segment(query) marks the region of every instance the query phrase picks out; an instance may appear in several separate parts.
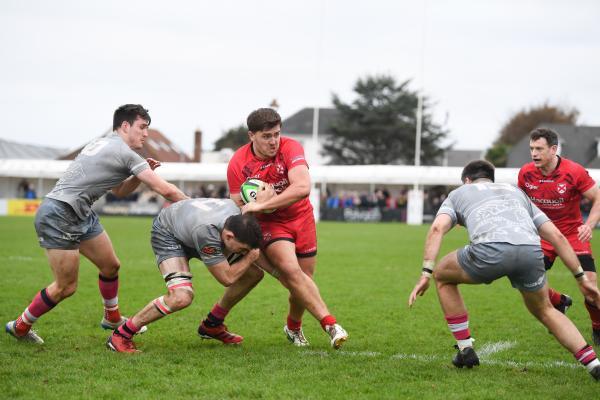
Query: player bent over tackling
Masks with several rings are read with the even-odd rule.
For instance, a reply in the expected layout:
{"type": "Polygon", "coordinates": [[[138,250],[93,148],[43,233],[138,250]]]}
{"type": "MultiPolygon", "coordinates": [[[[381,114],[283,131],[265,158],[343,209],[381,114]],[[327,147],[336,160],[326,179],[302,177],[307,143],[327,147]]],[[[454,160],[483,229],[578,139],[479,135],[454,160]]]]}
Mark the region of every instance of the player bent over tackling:
{"type": "Polygon", "coordinates": [[[520,290],[527,308],[587,369],[596,380],[600,380],[600,364],[593,349],[584,339],[573,323],[563,314],[554,308],[549,300],[540,236],[552,244],[576,279],[581,292],[596,305],[600,305],[600,293],[595,284],[588,280],[574,252],[566,239],[544,213],[531,203],[522,191],[508,184],[494,183],[494,166],[486,161],[480,160],[469,163],[462,172],[463,186],[451,192],[440,208],[427,235],[424,252],[423,273],[409,297],[409,306],[413,305],[418,295],[423,295],[428,288],[430,277],[434,277],[440,302],[450,330],[457,341],[458,352],[452,362],[458,368],[479,366],[479,359],[473,348],[467,311],[457,285],[463,283],[471,284],[488,283],[507,275],[513,287],[520,290]],[[438,255],[444,235],[456,224],[464,225],[469,233],[470,244],[443,257],[434,269],[435,260],[438,255]]]}
{"type": "MultiPolygon", "coordinates": [[[[243,215],[235,203],[228,199],[189,199],[175,204],[161,211],[154,221],[151,234],[151,242],[159,269],[166,283],[168,293],[155,299],[115,331],[108,339],[106,344],[108,348],[114,351],[132,353],[138,351],[131,337],[144,326],[190,305],[194,297],[189,262],[189,258],[198,258],[202,260],[210,272],[223,286],[228,287],[235,283],[242,275],[256,273],[262,277],[262,271],[252,264],[259,256],[259,247],[262,236],[260,227],[254,216],[243,215]],[[232,265],[227,262],[227,255],[243,253],[241,260],[232,265]]],[[[242,337],[229,333],[223,323],[209,327],[209,332],[199,332],[203,337],[219,339],[225,343],[240,343],[242,337]]]]}

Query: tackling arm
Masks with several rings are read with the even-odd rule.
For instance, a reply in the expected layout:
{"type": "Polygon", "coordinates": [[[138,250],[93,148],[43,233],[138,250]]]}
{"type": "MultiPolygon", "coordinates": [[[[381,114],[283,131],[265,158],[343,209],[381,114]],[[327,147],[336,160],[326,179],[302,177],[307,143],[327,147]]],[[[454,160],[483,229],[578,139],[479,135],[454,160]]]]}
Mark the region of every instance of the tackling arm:
{"type": "Polygon", "coordinates": [[[237,281],[258,258],[260,254],[260,249],[252,249],[241,258],[241,260],[231,265],[225,260],[209,267],[208,269],[218,282],[222,284],[223,286],[228,287],[237,281]]]}
{"type": "Polygon", "coordinates": [[[175,202],[182,200],[190,198],[182,192],[174,185],[166,181],[160,177],[151,169],[146,169],[138,174],[137,177],[140,181],[145,183],[147,185],[154,191],[159,194],[166,199],[170,201],[175,202]]]}

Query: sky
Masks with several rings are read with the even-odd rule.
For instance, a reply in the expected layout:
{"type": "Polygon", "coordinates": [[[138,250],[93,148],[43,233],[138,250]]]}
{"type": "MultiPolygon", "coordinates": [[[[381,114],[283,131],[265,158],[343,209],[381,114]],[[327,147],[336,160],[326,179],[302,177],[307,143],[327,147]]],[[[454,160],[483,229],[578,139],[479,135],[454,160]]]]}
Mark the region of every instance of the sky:
{"type": "Polygon", "coordinates": [[[204,150],[209,150],[225,130],[243,124],[249,112],[277,100],[283,119],[306,107],[330,107],[333,92],[348,104],[356,98],[352,88],[358,79],[369,75],[388,74],[400,81],[411,79],[411,89],[420,89],[432,101],[434,119],[450,131],[448,141],[457,149],[486,149],[496,138],[503,124],[516,112],[545,102],[580,110],[579,124],[600,126],[600,2],[593,0],[488,0],[366,1],[348,0],[260,1],[104,0],[95,2],[58,0],[3,0],[0,4],[0,139],[74,149],[111,128],[113,111],[123,103],[140,103],[150,110],[153,128],[160,130],[184,151],[192,153],[194,130],[203,130],[204,150]]]}

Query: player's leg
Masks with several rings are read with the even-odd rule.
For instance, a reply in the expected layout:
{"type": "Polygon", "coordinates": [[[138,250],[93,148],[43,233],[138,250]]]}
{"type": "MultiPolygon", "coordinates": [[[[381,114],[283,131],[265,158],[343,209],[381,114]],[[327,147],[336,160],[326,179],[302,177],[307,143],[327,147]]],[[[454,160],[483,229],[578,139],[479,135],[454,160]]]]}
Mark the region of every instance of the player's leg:
{"type": "MultiPolygon", "coordinates": [[[[585,299],[584,303],[590,317],[592,324],[592,340],[595,345],[600,345],[600,310],[592,304],[589,299],[585,299]]],[[[577,256],[583,269],[588,279],[597,285],[597,276],[594,259],[591,254],[591,247],[589,247],[589,243],[586,243],[590,253],[588,254],[581,254],[577,256]]]]}
{"type": "Polygon", "coordinates": [[[434,270],[434,277],[439,300],[449,328],[457,343],[458,352],[452,361],[454,365],[460,368],[464,367],[471,368],[479,364],[479,360],[473,348],[473,340],[469,328],[469,320],[467,310],[458,288],[458,284],[465,283],[477,284],[465,271],[460,265],[458,260],[457,251],[453,251],[440,260],[434,270]]]}
{"type": "Polygon", "coordinates": [[[300,267],[296,253],[296,247],[294,243],[288,240],[276,240],[269,245],[265,250],[266,255],[278,272],[281,283],[289,290],[291,295],[319,321],[322,327],[330,336],[332,346],[337,349],[347,340],[347,333],[339,325],[333,315],[331,315],[319,292],[317,285],[308,275],[304,273],[300,267]]]}
{"type": "MultiPolygon", "coordinates": [[[[291,343],[297,346],[307,346],[310,344],[304,335],[302,327],[302,319],[305,309],[300,300],[295,298],[290,291],[289,300],[289,311],[286,324],[284,327],[284,332],[291,343]]],[[[314,281],[313,277],[316,265],[316,256],[297,255],[300,268],[310,279],[314,281]]]]}
{"type": "Polygon", "coordinates": [[[118,297],[119,278],[118,274],[120,267],[120,262],[116,255],[110,239],[107,232],[103,231],[90,239],[82,240],[80,247],[80,252],[94,264],[98,268],[99,272],[98,286],[102,298],[104,309],[104,314],[100,325],[102,328],[114,330],[127,319],[121,316],[119,308],[118,297]]]}
{"type": "MultiPolygon", "coordinates": [[[[570,296],[562,293],[548,286],[548,296],[552,305],[559,311],[564,314],[572,304],[572,300],[570,296]]],[[[551,269],[557,256],[557,255],[553,247],[549,242],[543,240],[541,241],[542,249],[544,256],[544,262],[545,270],[548,271],[551,269]]]]}
{"type": "Polygon", "coordinates": [[[542,289],[535,291],[527,291],[521,290],[524,301],[528,309],[556,338],[560,344],[572,353],[577,360],[581,362],[596,379],[600,379],[600,364],[592,347],[588,345],[583,337],[569,318],[568,318],[553,307],[550,302],[547,295],[547,284],[542,289]]]}
{"type": "MultiPolygon", "coordinates": [[[[198,328],[198,333],[202,338],[219,340],[226,344],[237,344],[243,342],[243,337],[234,333],[228,331],[224,321],[231,309],[241,300],[261,281],[264,276],[264,272],[259,268],[255,266],[251,266],[235,283],[226,288],[222,297],[213,307],[204,320],[200,324],[198,328]]],[[[236,262],[232,260],[230,263],[236,262]]]]}
{"type": "Polygon", "coordinates": [[[120,352],[138,352],[132,340],[133,336],[148,324],[189,306],[193,300],[194,295],[188,261],[187,257],[173,257],[163,260],[159,265],[160,271],[166,283],[168,291],[166,295],[161,296],[150,302],[140,311],[116,329],[108,339],[106,344],[109,349],[120,352]]]}

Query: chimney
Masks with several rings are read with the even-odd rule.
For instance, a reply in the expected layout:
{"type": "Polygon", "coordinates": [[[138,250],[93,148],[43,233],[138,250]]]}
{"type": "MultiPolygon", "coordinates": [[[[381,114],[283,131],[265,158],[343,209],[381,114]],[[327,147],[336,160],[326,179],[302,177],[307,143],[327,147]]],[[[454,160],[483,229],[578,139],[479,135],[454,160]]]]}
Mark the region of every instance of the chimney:
{"type": "Polygon", "coordinates": [[[202,142],[202,133],[200,129],[197,129],[194,134],[194,154],[193,161],[198,163],[201,162],[202,142]]]}

